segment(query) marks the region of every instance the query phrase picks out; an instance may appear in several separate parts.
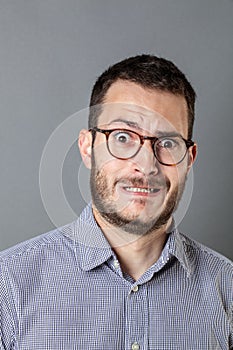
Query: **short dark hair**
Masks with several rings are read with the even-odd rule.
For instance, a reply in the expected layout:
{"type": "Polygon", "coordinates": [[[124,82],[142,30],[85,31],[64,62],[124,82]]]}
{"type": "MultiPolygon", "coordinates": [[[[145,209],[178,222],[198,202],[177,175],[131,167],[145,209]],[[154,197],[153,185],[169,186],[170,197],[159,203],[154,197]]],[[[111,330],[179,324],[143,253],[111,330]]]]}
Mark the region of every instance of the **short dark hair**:
{"type": "MultiPolygon", "coordinates": [[[[188,136],[191,140],[192,135],[195,109],[195,101],[196,95],[194,90],[184,74],[179,70],[173,62],[153,55],[143,54],[128,58],[109,67],[96,81],[93,88],[90,100],[90,107],[100,105],[103,104],[107,92],[111,85],[118,80],[124,80],[133,82],[138,84],[145,88],[158,90],[172,93],[176,95],[184,96],[187,103],[188,111],[188,136]]],[[[90,129],[96,126],[99,113],[101,112],[94,111],[90,108],[89,125],[88,125],[90,129]]]]}

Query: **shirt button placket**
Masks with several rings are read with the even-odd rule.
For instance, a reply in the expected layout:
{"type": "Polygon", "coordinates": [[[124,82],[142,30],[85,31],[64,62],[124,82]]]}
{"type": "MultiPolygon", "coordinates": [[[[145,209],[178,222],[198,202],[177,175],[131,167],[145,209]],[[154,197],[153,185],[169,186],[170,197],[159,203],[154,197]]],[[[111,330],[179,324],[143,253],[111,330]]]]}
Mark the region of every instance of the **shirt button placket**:
{"type": "Polygon", "coordinates": [[[147,349],[147,345],[148,321],[147,323],[148,317],[148,310],[147,305],[148,307],[147,296],[147,290],[145,285],[138,285],[136,284],[132,285],[129,291],[127,304],[126,311],[127,318],[126,327],[126,344],[125,348],[132,350],[138,350],[147,349]]]}

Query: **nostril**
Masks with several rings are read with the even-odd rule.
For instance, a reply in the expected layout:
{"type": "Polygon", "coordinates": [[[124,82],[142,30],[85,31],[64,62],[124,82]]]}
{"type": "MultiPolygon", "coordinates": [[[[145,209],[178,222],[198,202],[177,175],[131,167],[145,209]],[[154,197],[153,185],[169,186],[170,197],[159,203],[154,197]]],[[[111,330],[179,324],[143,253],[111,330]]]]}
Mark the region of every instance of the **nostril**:
{"type": "Polygon", "coordinates": [[[158,174],[159,172],[159,166],[157,161],[156,160],[153,162],[147,162],[149,163],[141,162],[143,163],[135,162],[134,164],[134,168],[135,172],[142,174],[144,175],[142,176],[153,176],[158,174]]]}

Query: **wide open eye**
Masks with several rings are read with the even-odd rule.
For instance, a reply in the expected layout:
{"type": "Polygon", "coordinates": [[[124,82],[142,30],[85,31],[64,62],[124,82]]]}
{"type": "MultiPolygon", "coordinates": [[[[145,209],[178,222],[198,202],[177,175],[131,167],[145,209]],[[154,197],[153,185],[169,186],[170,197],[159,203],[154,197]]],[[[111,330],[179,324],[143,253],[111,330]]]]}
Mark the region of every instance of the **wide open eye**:
{"type": "Polygon", "coordinates": [[[185,143],[183,139],[182,138],[177,136],[178,137],[163,137],[157,140],[155,144],[155,153],[157,158],[162,164],[169,165],[174,165],[179,163],[184,157],[187,151],[187,148],[185,143]]]}
{"type": "Polygon", "coordinates": [[[135,141],[135,137],[133,133],[121,130],[119,130],[112,133],[112,137],[114,138],[114,142],[116,142],[123,145],[128,145],[135,141]]]}
{"type": "Polygon", "coordinates": [[[158,140],[157,147],[161,149],[173,150],[174,149],[178,146],[179,146],[179,141],[174,138],[165,138],[158,140]]]}
{"type": "Polygon", "coordinates": [[[122,159],[128,159],[134,156],[138,151],[140,147],[140,136],[136,133],[132,131],[125,129],[115,129],[110,133],[108,141],[108,148],[110,153],[117,158],[122,159]]]}

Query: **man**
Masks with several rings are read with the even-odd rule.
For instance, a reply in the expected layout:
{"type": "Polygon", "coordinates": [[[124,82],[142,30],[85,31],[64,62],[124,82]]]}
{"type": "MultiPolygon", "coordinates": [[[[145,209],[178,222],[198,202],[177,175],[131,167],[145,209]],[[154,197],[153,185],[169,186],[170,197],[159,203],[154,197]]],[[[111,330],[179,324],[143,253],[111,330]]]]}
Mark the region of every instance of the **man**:
{"type": "Polygon", "coordinates": [[[229,260],[180,233],[172,216],[180,200],[188,173],[196,157],[197,145],[191,140],[194,117],[195,92],[184,75],[172,62],[148,54],[127,59],[112,66],[99,77],[93,89],[90,104],[89,130],[82,130],[79,137],[79,146],[83,161],[91,171],[91,186],[92,200],[76,222],[18,245],[0,254],[0,333],[2,349],[65,349],[105,349],[160,350],[177,349],[182,350],[233,349],[233,265],[229,260]]]}

